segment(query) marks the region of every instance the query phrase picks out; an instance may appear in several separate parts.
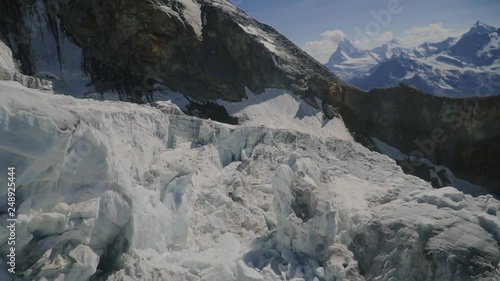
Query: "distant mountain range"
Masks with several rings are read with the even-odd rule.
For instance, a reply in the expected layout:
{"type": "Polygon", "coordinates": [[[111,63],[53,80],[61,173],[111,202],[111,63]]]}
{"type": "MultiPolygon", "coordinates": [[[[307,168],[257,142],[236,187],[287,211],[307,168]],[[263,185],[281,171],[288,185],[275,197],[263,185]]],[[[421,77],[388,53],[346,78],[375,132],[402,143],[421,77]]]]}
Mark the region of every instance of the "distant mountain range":
{"type": "Polygon", "coordinates": [[[364,50],[357,47],[347,38],[340,42],[337,49],[330,59],[326,66],[343,79],[354,85],[366,90],[376,88],[394,86],[402,83],[408,84],[435,95],[456,97],[475,96],[479,95],[483,96],[500,94],[500,28],[494,27],[478,21],[471,29],[459,38],[449,38],[443,41],[435,43],[426,42],[415,48],[409,48],[397,40],[393,40],[379,47],[369,50],[364,50]]]}

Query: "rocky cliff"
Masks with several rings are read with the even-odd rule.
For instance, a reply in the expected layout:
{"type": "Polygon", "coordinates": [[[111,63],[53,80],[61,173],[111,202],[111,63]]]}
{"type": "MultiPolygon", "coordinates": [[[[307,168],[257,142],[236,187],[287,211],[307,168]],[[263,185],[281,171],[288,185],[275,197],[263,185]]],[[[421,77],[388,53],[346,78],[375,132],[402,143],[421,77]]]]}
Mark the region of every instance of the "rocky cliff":
{"type": "MultiPolygon", "coordinates": [[[[41,2],[10,1],[13,9],[20,12],[22,20],[12,19],[18,23],[14,28],[7,25],[6,33],[18,33],[23,30],[32,30],[28,27],[21,28],[17,25],[32,25],[34,21],[41,21],[44,27],[49,26],[52,36],[58,37],[56,41],[69,40],[82,49],[82,68],[89,76],[98,91],[119,90],[132,99],[148,91],[141,90],[134,91],[135,87],[143,84],[145,78],[149,83],[160,82],[177,91],[200,100],[220,98],[232,101],[238,101],[245,97],[245,87],[258,94],[266,88],[276,88],[289,89],[313,102],[313,96],[327,96],[349,87],[334,75],[269,26],[257,22],[224,0],[210,1],[173,0],[155,1],[149,0],[131,1],[80,1],[52,0],[41,2]]],[[[23,57],[24,65],[35,75],[38,71],[35,60],[20,49],[16,56],[23,57]]],[[[9,21],[7,14],[2,21],[9,21]]],[[[36,47],[23,45],[25,49],[36,47]]]]}
{"type": "Polygon", "coordinates": [[[358,95],[347,96],[344,101],[354,112],[363,129],[371,136],[375,137],[399,149],[410,157],[406,161],[400,163],[405,171],[415,174],[423,164],[419,159],[428,159],[433,162],[451,168],[456,175],[469,181],[489,188],[496,193],[500,193],[500,182],[498,178],[500,150],[500,97],[474,97],[463,99],[457,99],[433,96],[422,92],[410,86],[401,85],[397,87],[384,89],[374,89],[369,92],[358,95]]]}

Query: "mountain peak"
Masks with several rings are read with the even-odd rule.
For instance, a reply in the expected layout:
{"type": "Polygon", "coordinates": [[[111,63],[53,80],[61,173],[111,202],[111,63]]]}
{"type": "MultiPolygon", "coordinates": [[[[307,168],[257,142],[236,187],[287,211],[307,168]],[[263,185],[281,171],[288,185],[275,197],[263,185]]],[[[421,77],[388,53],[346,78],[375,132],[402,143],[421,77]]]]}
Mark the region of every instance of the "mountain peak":
{"type": "Polygon", "coordinates": [[[379,58],[383,60],[391,58],[394,55],[398,55],[404,52],[408,52],[408,49],[402,42],[397,39],[394,39],[382,45],[371,50],[371,51],[379,56],[379,58]]]}
{"type": "Polygon", "coordinates": [[[474,28],[476,26],[491,27],[490,26],[479,20],[474,24],[474,28]]]}
{"type": "Polygon", "coordinates": [[[342,51],[343,51],[349,54],[356,54],[365,53],[365,50],[355,45],[356,44],[347,37],[344,37],[339,43],[337,48],[337,52],[342,51]]]}
{"type": "Polygon", "coordinates": [[[392,40],[385,44],[390,44],[404,46],[404,45],[400,40],[396,39],[392,39],[392,40]]]}
{"type": "Polygon", "coordinates": [[[472,26],[472,27],[469,32],[470,33],[474,33],[485,34],[490,33],[496,30],[496,28],[485,23],[479,20],[472,26]]]}
{"type": "Polygon", "coordinates": [[[344,37],[339,43],[337,49],[349,49],[356,48],[353,44],[351,40],[347,37],[344,37]]]}
{"type": "Polygon", "coordinates": [[[339,43],[337,49],[334,53],[330,59],[330,62],[334,61],[335,62],[339,62],[347,60],[350,58],[357,58],[366,56],[366,52],[363,50],[355,46],[349,38],[345,37],[339,43]]]}

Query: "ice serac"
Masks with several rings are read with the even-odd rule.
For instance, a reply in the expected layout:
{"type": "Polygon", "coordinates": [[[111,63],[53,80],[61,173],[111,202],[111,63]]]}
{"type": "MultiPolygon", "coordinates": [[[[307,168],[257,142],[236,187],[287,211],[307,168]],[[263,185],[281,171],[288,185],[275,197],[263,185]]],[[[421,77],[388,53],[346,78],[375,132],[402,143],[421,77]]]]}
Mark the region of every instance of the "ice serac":
{"type": "Polygon", "coordinates": [[[333,202],[334,197],[332,191],[325,187],[319,188],[312,178],[304,174],[305,178],[295,177],[289,166],[280,166],[277,171],[273,180],[274,196],[274,209],[276,210],[277,222],[277,230],[276,234],[279,248],[283,250],[292,250],[295,252],[303,253],[320,260],[327,258],[326,253],[329,246],[333,244],[337,228],[338,215],[333,202]]]}
{"type": "MultiPolygon", "coordinates": [[[[183,115],[174,104],[139,105],[120,102],[76,99],[26,88],[15,82],[0,81],[0,94],[4,101],[0,105],[0,170],[9,165],[16,165],[18,217],[16,242],[18,275],[7,275],[5,261],[0,264],[0,280],[134,280],[305,280],[309,281],[358,280],[407,280],[413,276],[425,276],[425,280],[498,280],[499,202],[491,196],[471,197],[451,187],[435,190],[425,181],[403,173],[394,161],[351,140],[323,134],[320,128],[312,133],[247,124],[235,126],[183,115]]],[[[0,213],[0,257],[4,259],[7,249],[6,213],[0,213]]],[[[252,106],[273,107],[272,98],[252,106]]],[[[5,211],[6,201],[1,201],[0,209],[5,211]]],[[[0,198],[6,198],[2,188],[0,198]]],[[[255,107],[250,112],[260,112],[255,107]]]]}
{"type": "Polygon", "coordinates": [[[479,213],[473,214],[476,208],[486,210],[491,198],[486,197],[476,198],[466,195],[452,188],[447,187],[439,190],[413,193],[403,198],[391,202],[378,208],[379,218],[366,226],[363,231],[354,237],[355,255],[360,257],[359,261],[361,266],[378,272],[373,272],[364,277],[371,278],[378,276],[384,276],[385,280],[408,280],[409,276],[424,277],[420,280],[475,280],[485,280],[498,278],[497,266],[499,259],[498,236],[495,235],[498,225],[497,218],[487,216],[491,223],[491,229],[482,219],[484,215],[479,213]],[[465,261],[473,261],[474,267],[463,266],[465,261]],[[494,234],[486,238],[479,234],[486,232],[494,234]],[[497,277],[485,277],[496,271],[497,277]],[[378,258],[372,260],[373,255],[378,258]],[[390,249],[386,247],[390,244],[390,249]]]}

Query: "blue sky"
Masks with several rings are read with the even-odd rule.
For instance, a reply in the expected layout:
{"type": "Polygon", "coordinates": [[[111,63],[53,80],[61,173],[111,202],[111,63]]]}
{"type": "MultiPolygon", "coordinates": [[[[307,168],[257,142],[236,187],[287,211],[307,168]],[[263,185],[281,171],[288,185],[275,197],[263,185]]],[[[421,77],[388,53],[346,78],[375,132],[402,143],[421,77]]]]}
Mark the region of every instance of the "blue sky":
{"type": "Polygon", "coordinates": [[[334,51],[339,40],[345,36],[352,39],[359,38],[363,40],[355,40],[360,47],[370,48],[396,38],[411,47],[425,41],[439,41],[451,36],[458,36],[467,30],[478,20],[494,26],[500,26],[500,0],[233,0],[238,6],[250,15],[258,20],[274,27],[298,45],[323,62],[330,52],[334,51]],[[362,31],[370,37],[362,37],[358,35],[357,30],[362,31]],[[378,22],[374,14],[380,15],[378,22]]]}

